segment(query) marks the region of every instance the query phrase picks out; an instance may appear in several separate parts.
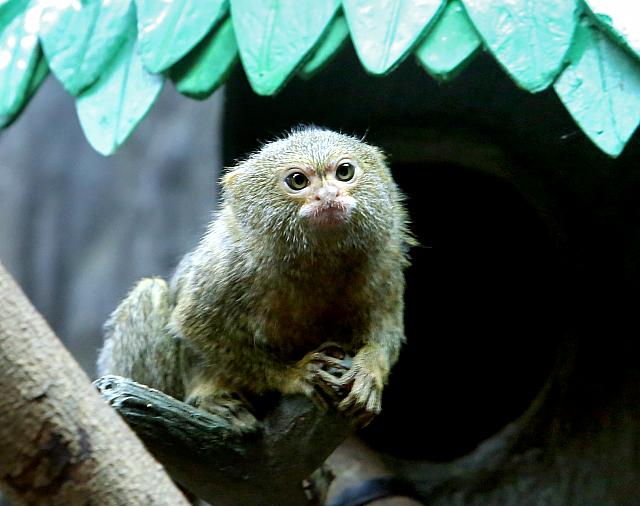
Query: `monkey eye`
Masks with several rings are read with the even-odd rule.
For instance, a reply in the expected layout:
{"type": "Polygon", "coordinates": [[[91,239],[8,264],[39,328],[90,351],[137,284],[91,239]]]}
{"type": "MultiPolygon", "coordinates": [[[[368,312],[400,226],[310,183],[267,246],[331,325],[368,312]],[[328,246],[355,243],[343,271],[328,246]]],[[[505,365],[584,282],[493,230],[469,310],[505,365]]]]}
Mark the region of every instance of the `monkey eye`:
{"type": "Polygon", "coordinates": [[[292,189],[297,191],[301,190],[309,185],[309,179],[301,172],[294,172],[290,174],[285,178],[286,184],[292,189]]]}
{"type": "Polygon", "coordinates": [[[354,176],[355,172],[355,168],[353,164],[349,162],[342,162],[336,169],[336,178],[341,181],[347,181],[351,180],[354,176]]]}

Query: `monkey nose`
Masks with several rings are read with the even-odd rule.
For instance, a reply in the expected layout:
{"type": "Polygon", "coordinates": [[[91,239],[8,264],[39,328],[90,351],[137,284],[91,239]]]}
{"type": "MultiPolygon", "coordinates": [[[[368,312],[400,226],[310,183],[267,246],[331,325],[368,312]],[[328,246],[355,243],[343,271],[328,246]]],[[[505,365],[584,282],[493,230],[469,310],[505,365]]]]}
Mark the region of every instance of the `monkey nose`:
{"type": "Polygon", "coordinates": [[[339,189],[332,185],[322,185],[318,190],[316,194],[316,200],[326,201],[330,201],[335,200],[338,195],[339,197],[339,189]]]}

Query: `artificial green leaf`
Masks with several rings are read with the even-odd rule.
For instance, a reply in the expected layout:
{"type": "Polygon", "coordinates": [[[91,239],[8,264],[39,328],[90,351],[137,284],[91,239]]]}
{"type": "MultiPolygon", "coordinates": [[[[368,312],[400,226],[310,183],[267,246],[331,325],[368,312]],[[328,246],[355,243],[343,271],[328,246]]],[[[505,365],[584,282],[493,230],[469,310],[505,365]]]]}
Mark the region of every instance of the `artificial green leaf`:
{"type": "Polygon", "coordinates": [[[9,23],[9,22],[24,11],[28,2],[25,2],[25,0],[0,0],[0,26],[3,30],[9,23]]]}
{"type": "Polygon", "coordinates": [[[226,13],[228,5],[226,0],[209,0],[205,1],[191,0],[174,0],[170,1],[150,0],[135,0],[137,5],[139,49],[142,60],[149,71],[156,73],[164,71],[180,59],[196,45],[226,13]]]}
{"type": "Polygon", "coordinates": [[[14,115],[23,107],[28,95],[29,87],[40,56],[37,35],[40,11],[38,5],[27,2],[23,2],[20,9],[16,8],[15,4],[3,5],[0,11],[0,117],[6,118],[14,115]]]}
{"type": "Polygon", "coordinates": [[[109,2],[101,0],[86,0],[82,2],[70,0],[61,0],[45,7],[41,19],[40,38],[43,49],[53,73],[67,91],[73,95],[78,94],[97,79],[125,41],[131,25],[135,25],[135,8],[130,0],[116,0],[109,2]]]}
{"type": "Polygon", "coordinates": [[[49,68],[48,63],[45,57],[43,56],[42,51],[39,51],[39,57],[38,55],[36,66],[32,75],[27,91],[27,95],[30,99],[37,91],[42,84],[49,73],[49,68]]]}
{"type": "Polygon", "coordinates": [[[146,114],[156,99],[163,85],[163,76],[149,73],[144,66],[136,48],[135,26],[130,31],[126,41],[99,79],[94,84],[79,95],[76,100],[76,107],[82,129],[91,145],[100,153],[106,155],[113,154],[125,141],[146,114]]]}
{"type": "Polygon", "coordinates": [[[636,1],[589,0],[585,0],[585,4],[594,16],[597,22],[618,40],[633,51],[636,55],[640,56],[640,4],[636,1]]]}
{"type": "Polygon", "coordinates": [[[304,66],[300,69],[299,73],[303,78],[307,79],[311,77],[320,70],[341,47],[346,40],[349,34],[348,26],[344,17],[340,15],[334,19],[322,40],[312,54],[304,66]]]}
{"type": "Polygon", "coordinates": [[[367,71],[374,74],[384,74],[392,70],[410,51],[444,6],[443,0],[428,0],[416,1],[394,0],[343,0],[343,6],[355,48],[359,58],[367,71]]]}
{"type": "Polygon", "coordinates": [[[471,23],[462,5],[459,0],[452,0],[446,7],[443,13],[433,28],[418,47],[416,54],[418,60],[430,74],[439,79],[448,80],[455,76],[460,69],[468,62],[481,46],[481,40],[477,32],[471,23]]]}
{"type": "Polygon", "coordinates": [[[227,18],[218,28],[206,36],[190,53],[171,68],[169,75],[179,92],[192,98],[203,99],[211,95],[225,80],[237,61],[238,57],[238,51],[231,19],[227,18]]]}
{"type": "Polygon", "coordinates": [[[532,92],[540,91],[548,87],[562,69],[566,54],[571,44],[577,21],[577,11],[576,0],[515,0],[496,2],[484,0],[462,0],[469,16],[489,49],[519,87],[532,92]]]}
{"type": "Polygon", "coordinates": [[[570,63],[554,84],[555,91],[578,125],[597,146],[609,155],[616,156],[620,153],[640,122],[640,63],[621,48],[595,29],[585,25],[579,25],[570,55],[570,63]]]}
{"type": "Polygon", "coordinates": [[[271,95],[277,92],[291,76],[301,62],[314,48],[337,11],[340,0],[300,0],[285,2],[277,0],[231,0],[231,10],[234,28],[243,66],[253,90],[259,95],[271,95]]]}
{"type": "Polygon", "coordinates": [[[39,49],[36,65],[28,86],[26,95],[19,109],[9,115],[0,115],[0,128],[7,128],[13,121],[19,117],[23,110],[44,81],[50,71],[46,60],[43,56],[41,51],[39,49]]]}

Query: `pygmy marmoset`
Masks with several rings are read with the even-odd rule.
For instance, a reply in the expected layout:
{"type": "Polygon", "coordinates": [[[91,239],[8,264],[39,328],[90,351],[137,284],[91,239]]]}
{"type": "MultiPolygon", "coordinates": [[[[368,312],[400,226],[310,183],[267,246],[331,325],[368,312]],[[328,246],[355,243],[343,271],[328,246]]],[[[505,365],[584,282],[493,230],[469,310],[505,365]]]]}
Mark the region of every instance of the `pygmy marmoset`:
{"type": "Polygon", "coordinates": [[[231,418],[241,428],[250,427],[256,422],[246,404],[246,398],[273,391],[285,394],[303,393],[318,400],[318,386],[349,389],[338,406],[340,410],[374,415],[380,411],[382,389],[404,339],[403,317],[404,269],[408,264],[407,251],[412,242],[402,195],[392,179],[382,151],[358,139],[315,127],[304,127],[264,146],[222,176],[221,206],[197,248],[183,258],[170,284],[159,278],[142,279],[105,323],[105,343],[98,361],[98,373],[124,375],[203,409],[231,418]],[[326,372],[327,366],[340,366],[335,355],[324,351],[335,344],[353,356],[351,366],[339,378],[326,372]]]}

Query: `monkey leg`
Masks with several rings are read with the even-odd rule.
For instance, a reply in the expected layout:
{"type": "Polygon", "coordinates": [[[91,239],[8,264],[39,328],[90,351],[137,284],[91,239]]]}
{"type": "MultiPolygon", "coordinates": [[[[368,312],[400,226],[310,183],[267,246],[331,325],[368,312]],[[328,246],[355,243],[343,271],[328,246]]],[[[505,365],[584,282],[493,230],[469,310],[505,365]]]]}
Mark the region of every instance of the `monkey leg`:
{"type": "Polygon", "coordinates": [[[257,419],[251,411],[248,402],[244,401],[238,394],[217,388],[216,385],[209,382],[203,382],[196,385],[189,392],[185,402],[198,408],[221,417],[228,421],[241,433],[254,432],[257,427],[257,419]]]}

